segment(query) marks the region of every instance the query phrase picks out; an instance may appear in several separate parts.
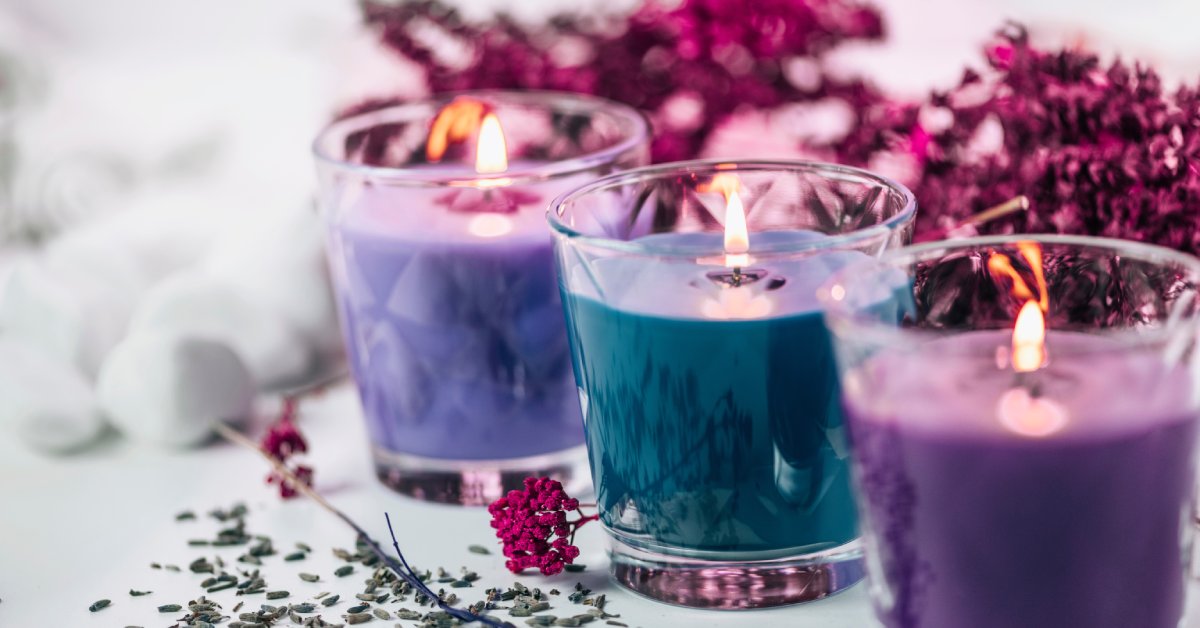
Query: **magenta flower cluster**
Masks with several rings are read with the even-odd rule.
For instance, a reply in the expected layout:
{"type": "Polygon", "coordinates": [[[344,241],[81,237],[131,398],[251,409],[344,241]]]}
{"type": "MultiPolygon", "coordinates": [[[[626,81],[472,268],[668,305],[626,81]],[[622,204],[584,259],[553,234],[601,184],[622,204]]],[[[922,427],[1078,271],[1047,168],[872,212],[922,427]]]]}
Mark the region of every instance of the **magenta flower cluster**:
{"type": "MultiPolygon", "coordinates": [[[[313,480],[313,469],[309,466],[297,463],[293,460],[293,456],[307,452],[308,448],[306,440],[296,426],[295,419],[298,404],[294,398],[285,399],[280,415],[264,435],[259,446],[269,455],[285,465],[291,465],[289,469],[297,479],[310,487],[313,480]]],[[[267,483],[278,485],[281,497],[288,498],[296,496],[297,490],[289,480],[275,471],[267,476],[267,483]]]]}
{"type": "Polygon", "coordinates": [[[879,97],[858,81],[834,79],[825,72],[820,57],[844,41],[880,39],[884,33],[880,13],[856,0],[686,0],[668,3],[649,1],[625,18],[606,19],[582,15],[560,15],[535,28],[502,16],[486,24],[467,23],[455,10],[436,0],[365,1],[366,21],[380,29],[384,41],[394,50],[423,67],[431,92],[487,88],[551,89],[600,95],[642,109],[654,123],[653,159],[660,162],[695,157],[711,132],[734,112],[837,96],[861,107],[879,97]]]}
{"type": "Polygon", "coordinates": [[[995,233],[1051,232],[1098,235],[1152,242],[1191,252],[1200,252],[1200,92],[1190,85],[1168,94],[1154,70],[1118,61],[1103,66],[1096,55],[1082,50],[1041,51],[1030,45],[1025,31],[1016,25],[1005,28],[985,51],[988,65],[984,71],[968,70],[956,88],[932,94],[925,102],[910,105],[880,104],[862,113],[863,122],[842,146],[841,159],[870,167],[883,163],[906,163],[920,207],[917,235],[947,230],[974,214],[1023,193],[1030,199],[1030,209],[984,225],[979,231],[995,233]]]}
{"type": "Polygon", "coordinates": [[[502,543],[507,568],[515,574],[528,569],[538,569],[543,575],[554,575],[560,573],[579,556],[580,550],[573,544],[575,531],[586,523],[597,519],[596,515],[586,516],[579,512],[579,502],[566,494],[560,482],[545,477],[524,479],[524,490],[514,490],[492,503],[488,509],[493,518],[491,524],[502,543]],[[571,511],[580,514],[576,519],[567,519],[571,511]]]}

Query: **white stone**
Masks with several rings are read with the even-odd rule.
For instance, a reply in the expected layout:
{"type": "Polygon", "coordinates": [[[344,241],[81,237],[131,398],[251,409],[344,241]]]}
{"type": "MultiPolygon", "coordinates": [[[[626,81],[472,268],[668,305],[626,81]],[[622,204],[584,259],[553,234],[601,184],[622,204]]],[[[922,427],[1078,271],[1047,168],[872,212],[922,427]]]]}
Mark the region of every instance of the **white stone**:
{"type": "Polygon", "coordinates": [[[0,328],[78,366],[89,378],[94,376],[104,356],[124,335],[136,300],[146,286],[145,279],[132,258],[122,248],[97,240],[73,240],[52,244],[42,253],[31,255],[15,263],[0,295],[0,328]]]}
{"type": "Polygon", "coordinates": [[[318,355],[326,357],[340,350],[341,345],[327,264],[325,258],[325,233],[321,217],[310,207],[296,205],[259,213],[254,218],[238,222],[236,228],[221,236],[203,263],[205,273],[235,285],[274,315],[282,317],[301,334],[318,355]]]}
{"type": "Polygon", "coordinates": [[[0,336],[0,423],[15,432],[20,439],[36,449],[54,453],[65,453],[79,449],[93,442],[103,431],[105,426],[97,407],[91,383],[72,363],[33,344],[11,336],[0,336]]]}
{"type": "Polygon", "coordinates": [[[111,422],[128,437],[140,442],[184,447],[199,444],[210,438],[215,422],[240,420],[249,415],[252,409],[255,391],[252,377],[235,352],[228,346],[218,341],[165,330],[134,332],[110,353],[100,372],[97,389],[100,407],[111,422]]]}
{"type": "Polygon", "coordinates": [[[259,386],[267,387],[290,382],[303,376],[309,371],[312,361],[312,350],[301,334],[283,317],[269,310],[242,288],[231,281],[191,271],[183,271],[161,282],[148,291],[136,310],[129,328],[134,332],[156,329],[216,340],[229,346],[247,367],[259,386]]]}

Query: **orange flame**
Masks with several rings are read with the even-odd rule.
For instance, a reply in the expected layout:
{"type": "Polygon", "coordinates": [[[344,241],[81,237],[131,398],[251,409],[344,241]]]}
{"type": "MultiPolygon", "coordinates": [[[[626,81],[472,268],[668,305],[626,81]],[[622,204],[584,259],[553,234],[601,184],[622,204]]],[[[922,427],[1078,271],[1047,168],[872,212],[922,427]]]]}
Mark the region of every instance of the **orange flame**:
{"type": "Polygon", "coordinates": [[[1044,313],[1048,311],[1049,302],[1040,246],[1036,242],[1017,242],[1017,250],[1029,266],[1036,284],[1036,293],[1014,267],[1010,258],[1003,254],[995,253],[990,256],[987,263],[989,271],[995,276],[1007,276],[1013,283],[1012,291],[1015,296],[1025,301],[1016,319],[1012,342],[1012,366],[1016,372],[1032,372],[1042,367],[1046,360],[1045,341],[1046,329],[1044,313]]]}
{"type": "Polygon", "coordinates": [[[435,118],[431,126],[427,142],[426,151],[427,160],[432,163],[439,163],[451,144],[464,141],[471,137],[481,125],[488,108],[484,103],[470,98],[461,97],[455,99],[443,108],[435,118]]]}
{"type": "Polygon", "coordinates": [[[1015,323],[1012,341],[1012,361],[1013,369],[1018,372],[1032,372],[1042,367],[1045,362],[1045,321],[1039,304],[1031,299],[1026,302],[1019,313],[1015,323]]]}
{"type": "Polygon", "coordinates": [[[1013,283],[1013,293],[1016,297],[1027,300],[1036,300],[1042,312],[1047,312],[1049,304],[1047,287],[1042,262],[1042,253],[1040,247],[1036,242],[1017,242],[1017,249],[1032,271],[1037,289],[1036,295],[1023,277],[1016,270],[1008,256],[1000,253],[993,253],[987,260],[988,270],[995,276],[1007,276],[1013,283]]]}
{"type": "Polygon", "coordinates": [[[481,174],[505,172],[508,168],[506,141],[499,121],[495,114],[489,113],[484,116],[480,127],[476,150],[476,172],[481,174]]]}
{"type": "Polygon", "coordinates": [[[708,183],[698,185],[696,189],[700,193],[719,192],[726,198],[724,249],[726,254],[725,265],[729,267],[741,267],[749,264],[749,238],[744,206],[738,194],[742,184],[736,175],[728,173],[718,173],[708,183]]]}

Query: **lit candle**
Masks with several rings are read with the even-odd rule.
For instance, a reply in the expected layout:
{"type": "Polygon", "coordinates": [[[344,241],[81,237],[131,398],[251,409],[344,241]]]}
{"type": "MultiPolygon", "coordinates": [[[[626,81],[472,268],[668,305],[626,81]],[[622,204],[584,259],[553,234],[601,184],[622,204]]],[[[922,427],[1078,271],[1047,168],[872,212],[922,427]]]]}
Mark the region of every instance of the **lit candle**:
{"type": "MultiPolygon", "coordinates": [[[[600,516],[614,537],[613,568],[616,580],[649,596],[686,605],[728,607],[769,606],[820,598],[855,582],[861,572],[852,544],[858,533],[830,344],[816,300],[816,288],[835,270],[869,255],[837,246],[835,239],[814,229],[811,210],[822,201],[785,185],[799,181],[825,186],[824,166],[809,164],[689,164],[665,165],[610,177],[562,199],[550,219],[559,231],[558,256],[600,516]],[[771,583],[756,590],[718,585],[716,574],[738,583],[750,578],[771,583]],[[662,574],[661,581],[645,576],[647,563],[662,574]],[[770,565],[754,565],[769,556],[770,565]]],[[[906,192],[891,189],[857,171],[845,171],[842,191],[850,198],[873,198],[900,215],[894,228],[904,229],[906,192]]],[[[895,234],[881,227],[866,249],[882,250],[895,234]]]]}
{"type": "MultiPolygon", "coordinates": [[[[1167,254],[1144,261],[1131,254],[1118,258],[1128,286],[1088,274],[1111,263],[1108,249],[1055,243],[1055,282],[1043,278],[1043,254],[1036,244],[992,240],[947,245],[943,260],[931,254],[934,244],[913,255],[922,262],[896,261],[902,268],[915,268],[917,294],[900,299],[923,304],[919,321],[910,313],[905,329],[887,329],[853,312],[884,294],[868,271],[839,279],[830,293],[830,320],[847,369],[842,383],[865,525],[874,601],[887,628],[1061,628],[1066,626],[1176,628],[1182,611],[1184,574],[1182,538],[1186,538],[1198,417],[1190,368],[1166,357],[1160,345],[1105,337],[1129,322],[1104,309],[1124,307],[1133,289],[1142,303],[1166,303],[1187,293],[1177,285],[1152,302],[1152,277],[1184,277],[1180,270],[1152,270],[1167,254]],[[1011,329],[971,330],[971,320],[985,320],[1008,282],[1020,310],[1011,329]],[[1069,316],[1095,317],[1111,327],[1085,332],[1047,329],[1046,312],[1056,312],[1064,324],[1069,316]],[[1023,260],[1021,271],[996,247],[1013,249],[1023,260]],[[1052,299],[1047,285],[1057,286],[1061,299],[1052,299]]],[[[1136,322],[1167,317],[1144,304],[1136,322]]],[[[1195,326],[1180,326],[1180,341],[1195,343],[1195,326]]]]}
{"type": "Polygon", "coordinates": [[[639,115],[622,106],[590,98],[545,93],[485,92],[447,100],[392,108],[334,124],[318,141],[318,155],[326,158],[325,187],[330,224],[330,256],[350,360],[361,395],[380,477],[397,489],[428,499],[485,503],[518,486],[525,475],[552,475],[569,482],[581,463],[582,427],[553,267],[551,237],[543,219],[547,203],[557,195],[618,164],[637,165],[645,159],[645,127],[639,115]],[[579,121],[578,136],[566,136],[552,124],[557,117],[579,121]]]}

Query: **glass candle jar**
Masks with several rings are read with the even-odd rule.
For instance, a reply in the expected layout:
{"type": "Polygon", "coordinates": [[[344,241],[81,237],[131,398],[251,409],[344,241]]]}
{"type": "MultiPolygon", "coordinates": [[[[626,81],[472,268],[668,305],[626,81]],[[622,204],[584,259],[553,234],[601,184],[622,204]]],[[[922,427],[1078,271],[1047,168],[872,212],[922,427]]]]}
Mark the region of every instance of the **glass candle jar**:
{"type": "Polygon", "coordinates": [[[548,92],[478,91],[368,112],[334,122],[315,141],[322,203],[328,226],[328,253],[350,365],[360,393],[378,476],[393,489],[428,500],[484,505],[514,488],[528,475],[547,475],[577,490],[587,479],[583,464],[583,433],[552,260],[552,238],[542,216],[554,196],[615,170],[643,164],[648,158],[648,125],[632,108],[596,98],[548,92]]]}
{"type": "Polygon", "coordinates": [[[1169,249],[1118,240],[1057,236],[1010,236],[940,242],[899,250],[834,277],[823,294],[840,363],[872,596],[878,616],[887,628],[998,627],[1179,628],[1181,624],[1190,543],[1195,451],[1200,414],[1195,354],[1200,315],[1197,299],[1200,260],[1169,249]]]}
{"type": "Polygon", "coordinates": [[[832,352],[816,298],[817,287],[837,269],[908,241],[915,207],[911,193],[897,184],[859,169],[803,162],[691,162],[656,166],[610,176],[558,198],[548,215],[556,234],[556,252],[600,518],[611,537],[612,573],[620,584],[659,600],[695,607],[752,608],[808,601],[835,593],[861,579],[856,520],[832,352]]]}

